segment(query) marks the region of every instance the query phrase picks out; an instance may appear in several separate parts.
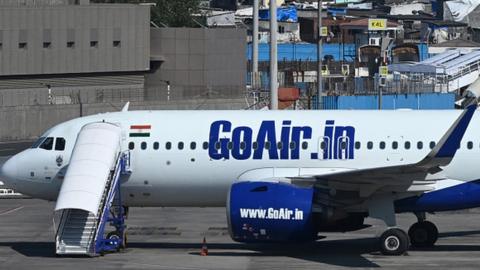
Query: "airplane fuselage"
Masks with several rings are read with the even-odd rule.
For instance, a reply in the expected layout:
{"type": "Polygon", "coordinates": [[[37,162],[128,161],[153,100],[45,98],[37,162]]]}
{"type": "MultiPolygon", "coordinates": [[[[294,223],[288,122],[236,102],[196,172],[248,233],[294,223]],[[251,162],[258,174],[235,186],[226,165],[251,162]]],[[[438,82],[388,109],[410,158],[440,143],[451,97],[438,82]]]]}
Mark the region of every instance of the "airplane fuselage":
{"type": "MultiPolygon", "coordinates": [[[[319,175],[330,172],[390,166],[419,162],[429,152],[459,115],[461,111],[449,110],[416,111],[404,110],[390,111],[140,111],[120,112],[95,115],[76,119],[58,125],[45,133],[42,138],[65,138],[64,150],[55,150],[55,144],[50,151],[39,147],[28,149],[15,156],[17,179],[14,184],[16,189],[23,193],[48,200],[56,200],[79,130],[87,123],[103,121],[118,124],[122,129],[122,150],[129,150],[132,174],[122,185],[122,193],[126,204],[132,206],[224,206],[229,188],[233,182],[240,180],[261,180],[300,174],[319,175]]],[[[452,161],[441,173],[442,180],[431,183],[432,190],[447,188],[480,178],[479,156],[480,152],[480,115],[476,112],[463,139],[459,150],[452,161]]],[[[434,180],[441,176],[435,174],[427,177],[434,180]]]]}

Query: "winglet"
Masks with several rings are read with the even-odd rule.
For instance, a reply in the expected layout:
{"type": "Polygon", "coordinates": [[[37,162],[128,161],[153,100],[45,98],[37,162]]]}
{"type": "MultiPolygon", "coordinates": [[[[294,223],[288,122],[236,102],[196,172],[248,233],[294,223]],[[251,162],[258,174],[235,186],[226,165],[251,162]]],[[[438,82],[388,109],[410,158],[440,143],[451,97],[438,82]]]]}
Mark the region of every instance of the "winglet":
{"type": "Polygon", "coordinates": [[[129,108],[130,102],[128,101],[123,107],[121,111],[122,112],[127,112],[129,108]]]}
{"type": "Polygon", "coordinates": [[[467,129],[477,107],[476,101],[464,109],[460,115],[452,125],[442,137],[435,147],[431,151],[418,165],[425,167],[445,166],[449,163],[456,153],[460,146],[461,141],[467,129]]]}

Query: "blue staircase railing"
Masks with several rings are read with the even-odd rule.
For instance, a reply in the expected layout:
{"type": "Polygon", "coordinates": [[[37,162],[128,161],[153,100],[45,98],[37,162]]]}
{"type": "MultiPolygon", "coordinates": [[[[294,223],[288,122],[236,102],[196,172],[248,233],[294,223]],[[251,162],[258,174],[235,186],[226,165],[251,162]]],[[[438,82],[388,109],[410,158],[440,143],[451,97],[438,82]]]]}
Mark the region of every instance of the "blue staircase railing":
{"type": "Polygon", "coordinates": [[[94,253],[97,255],[102,255],[105,253],[118,251],[125,247],[126,238],[125,234],[126,228],[125,222],[126,214],[122,204],[121,191],[120,193],[121,183],[120,179],[121,175],[130,174],[130,152],[120,153],[112,174],[112,178],[106,189],[109,191],[105,198],[99,220],[94,243],[94,253]],[[115,231],[106,235],[105,234],[106,224],[115,227],[115,231]]]}

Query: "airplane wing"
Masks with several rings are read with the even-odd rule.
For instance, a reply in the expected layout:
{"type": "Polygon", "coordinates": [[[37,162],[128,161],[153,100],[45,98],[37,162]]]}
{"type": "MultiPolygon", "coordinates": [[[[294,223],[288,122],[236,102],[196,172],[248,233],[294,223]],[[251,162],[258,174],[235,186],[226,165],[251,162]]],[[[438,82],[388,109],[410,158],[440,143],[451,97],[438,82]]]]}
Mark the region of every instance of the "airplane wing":
{"type": "Polygon", "coordinates": [[[393,190],[397,186],[398,191],[406,191],[410,188],[414,191],[427,191],[422,189],[412,189],[413,185],[431,184],[433,181],[425,181],[427,174],[437,174],[442,171],[441,167],[448,165],[453,158],[460,146],[461,141],[477,107],[475,103],[465,109],[442,137],[438,143],[425,158],[416,163],[394,166],[353,170],[316,175],[300,175],[296,177],[287,177],[295,184],[313,183],[318,186],[338,186],[347,189],[352,189],[360,190],[362,197],[366,197],[383,187],[388,186],[393,190]]]}

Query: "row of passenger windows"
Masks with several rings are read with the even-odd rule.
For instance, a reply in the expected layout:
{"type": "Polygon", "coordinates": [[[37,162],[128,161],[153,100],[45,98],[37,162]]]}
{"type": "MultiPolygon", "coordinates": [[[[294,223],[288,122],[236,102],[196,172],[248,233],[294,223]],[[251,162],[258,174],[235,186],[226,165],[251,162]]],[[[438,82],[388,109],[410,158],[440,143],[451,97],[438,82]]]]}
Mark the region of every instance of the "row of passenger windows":
{"type": "MultiPolygon", "coordinates": [[[[412,148],[412,144],[409,140],[403,143],[403,148],[408,150],[412,148]]],[[[185,142],[178,142],[176,146],[180,151],[186,148],[185,142]]],[[[383,141],[378,143],[378,149],[387,149],[387,143],[383,141]]],[[[401,147],[397,141],[393,141],[391,144],[391,148],[395,150],[401,147]]],[[[174,147],[172,142],[165,142],[165,150],[170,150],[174,147]]],[[[424,142],[419,141],[415,144],[417,149],[424,149],[424,142]]],[[[366,148],[370,150],[374,148],[374,142],[368,141],[366,144],[366,148]]],[[[197,147],[197,142],[190,142],[189,148],[194,151],[197,147]]],[[[139,147],[143,150],[147,149],[147,142],[141,142],[139,147]]],[[[158,150],[160,147],[159,142],[153,142],[153,150],[158,150]]],[[[341,149],[347,149],[347,141],[342,141],[340,145],[341,149]]],[[[265,142],[263,147],[267,150],[271,148],[271,142],[265,142]]],[[[131,141],[127,147],[131,150],[135,149],[135,143],[131,141]]],[[[357,140],[354,145],[355,149],[360,149],[362,144],[357,140]]],[[[297,148],[296,143],[294,142],[290,142],[289,147],[292,150],[297,148]]],[[[433,140],[427,145],[430,149],[434,148],[436,144],[433,140]]],[[[209,146],[209,142],[202,142],[202,148],[206,150],[209,146]]],[[[473,141],[469,141],[467,144],[467,149],[473,149],[473,141]]],[[[303,149],[308,149],[308,142],[302,142],[301,147],[303,149]]],[[[246,147],[246,142],[240,142],[240,149],[244,150],[246,147]]],[[[221,147],[221,143],[216,141],[215,145],[215,149],[219,150],[221,147]]],[[[233,149],[233,142],[227,142],[227,149],[233,149]]],[[[252,142],[252,149],[258,149],[258,142],[252,142]]],[[[283,149],[283,143],[278,141],[277,146],[279,150],[283,149]]],[[[320,144],[321,149],[325,149],[327,144],[325,141],[320,144]]]]}
{"type": "MultiPolygon", "coordinates": [[[[186,147],[184,142],[178,142],[176,146],[179,150],[182,150],[186,147]]],[[[165,150],[171,150],[173,146],[172,142],[165,142],[165,150]]],[[[190,150],[194,150],[198,147],[196,142],[191,142],[189,146],[190,150]]],[[[141,142],[139,147],[143,150],[147,150],[147,142],[141,142]]],[[[209,142],[202,142],[202,148],[206,150],[209,146],[209,142]]],[[[132,150],[136,147],[134,142],[130,142],[128,146],[129,149],[132,150]]],[[[154,141],[153,146],[154,151],[159,149],[159,143],[154,141]]],[[[264,147],[266,149],[271,149],[271,142],[265,142],[264,147]]],[[[216,141],[215,145],[215,149],[219,150],[221,147],[221,143],[216,141]]],[[[240,145],[240,149],[244,150],[246,147],[246,143],[241,141],[240,145]]],[[[296,149],[296,142],[290,142],[290,149],[296,149]]],[[[303,141],[302,145],[302,149],[308,149],[308,143],[303,141]]],[[[278,141],[277,146],[278,150],[283,148],[283,143],[278,141]]],[[[233,149],[233,143],[228,141],[227,146],[228,149],[233,149]]],[[[253,141],[252,146],[253,149],[258,149],[258,143],[253,141]]]]}

